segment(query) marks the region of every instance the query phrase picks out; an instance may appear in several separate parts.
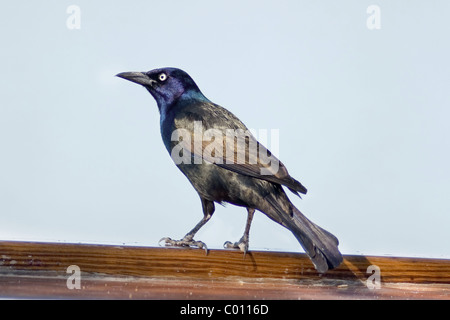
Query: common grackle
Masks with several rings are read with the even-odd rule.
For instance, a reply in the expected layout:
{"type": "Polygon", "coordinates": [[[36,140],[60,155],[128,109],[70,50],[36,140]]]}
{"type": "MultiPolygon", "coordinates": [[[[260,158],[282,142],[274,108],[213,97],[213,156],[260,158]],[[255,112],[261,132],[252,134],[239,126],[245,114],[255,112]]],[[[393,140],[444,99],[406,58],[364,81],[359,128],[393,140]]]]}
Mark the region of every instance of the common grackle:
{"type": "Polygon", "coordinates": [[[312,261],[318,272],[322,273],[339,266],[342,261],[342,256],[338,249],[338,238],[307,219],[290,201],[282,187],[286,187],[295,194],[306,194],[307,190],[302,184],[290,176],[285,166],[262,145],[255,138],[238,118],[226,109],[212,102],[203,95],[194,81],[186,72],[176,68],[163,68],[144,72],[126,72],[117,74],[117,76],[144,86],[156,100],[160,114],[160,130],[165,147],[178,167],[188,179],[199,194],[203,210],[203,218],[182,240],[162,239],[166,245],[183,246],[194,246],[207,249],[203,242],[194,240],[194,235],[213,215],[215,208],[214,202],[221,204],[225,202],[248,208],[248,216],[244,234],[237,243],[225,242],[224,247],[241,249],[245,253],[248,249],[250,227],[255,210],[261,211],[271,219],[290,230],[300,243],[312,261]]]}

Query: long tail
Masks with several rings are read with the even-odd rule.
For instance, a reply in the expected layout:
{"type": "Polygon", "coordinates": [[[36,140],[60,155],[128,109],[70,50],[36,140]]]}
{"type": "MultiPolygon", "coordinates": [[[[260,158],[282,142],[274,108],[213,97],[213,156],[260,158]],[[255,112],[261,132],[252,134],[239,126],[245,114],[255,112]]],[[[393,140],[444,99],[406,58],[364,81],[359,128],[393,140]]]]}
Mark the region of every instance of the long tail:
{"type": "Polygon", "coordinates": [[[338,249],[339,240],[334,235],[315,224],[308,219],[296,208],[292,204],[292,215],[287,215],[286,212],[280,212],[280,207],[277,202],[266,198],[278,212],[278,217],[281,221],[281,224],[290,230],[299,242],[312,261],[316,269],[320,273],[324,273],[330,269],[333,269],[339,266],[343,260],[342,255],[338,249]]]}
{"type": "Polygon", "coordinates": [[[337,268],[343,260],[342,255],[338,249],[339,240],[334,235],[315,224],[305,217],[295,206],[293,212],[292,223],[288,227],[300,243],[314,264],[316,269],[320,273],[325,273],[327,270],[337,268]]]}

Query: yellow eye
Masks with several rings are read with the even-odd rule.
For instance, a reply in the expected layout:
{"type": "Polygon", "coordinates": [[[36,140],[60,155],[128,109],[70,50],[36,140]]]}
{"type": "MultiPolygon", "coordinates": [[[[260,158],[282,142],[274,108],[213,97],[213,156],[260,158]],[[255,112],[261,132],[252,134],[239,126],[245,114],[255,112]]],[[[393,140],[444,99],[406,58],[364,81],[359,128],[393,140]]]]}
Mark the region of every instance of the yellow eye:
{"type": "Polygon", "coordinates": [[[165,81],[167,79],[167,75],[165,73],[161,73],[158,77],[159,80],[161,81],[165,81]]]}

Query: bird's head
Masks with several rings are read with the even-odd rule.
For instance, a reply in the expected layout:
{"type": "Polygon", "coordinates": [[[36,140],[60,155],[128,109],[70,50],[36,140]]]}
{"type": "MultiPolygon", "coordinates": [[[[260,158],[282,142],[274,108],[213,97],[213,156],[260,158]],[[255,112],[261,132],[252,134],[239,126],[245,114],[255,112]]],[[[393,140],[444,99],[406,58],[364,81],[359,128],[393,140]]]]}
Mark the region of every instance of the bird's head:
{"type": "Polygon", "coordinates": [[[146,72],[125,72],[117,74],[117,76],[143,86],[150,92],[155,99],[160,110],[167,106],[169,106],[179,99],[183,95],[191,95],[193,96],[201,94],[201,93],[198,87],[192,79],[185,71],[175,68],[159,68],[161,69],[156,69],[146,72]]]}

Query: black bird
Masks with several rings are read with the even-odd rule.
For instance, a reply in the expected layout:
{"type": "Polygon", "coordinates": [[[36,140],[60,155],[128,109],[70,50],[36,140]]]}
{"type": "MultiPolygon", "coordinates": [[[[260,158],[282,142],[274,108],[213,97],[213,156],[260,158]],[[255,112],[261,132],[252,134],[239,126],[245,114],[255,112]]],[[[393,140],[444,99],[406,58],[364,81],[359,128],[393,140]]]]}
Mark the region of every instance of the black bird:
{"type": "Polygon", "coordinates": [[[282,187],[286,187],[295,194],[306,194],[307,190],[302,184],[290,176],[285,166],[254,138],[243,123],[229,111],[206,98],[193,80],[186,72],[176,68],[163,68],[144,72],[121,72],[117,76],[144,86],[156,100],[160,114],[160,126],[163,142],[178,167],[189,180],[200,196],[204,217],[182,240],[163,239],[167,245],[207,247],[203,242],[194,240],[194,235],[213,215],[215,208],[214,202],[221,204],[225,202],[248,208],[248,217],[244,235],[237,243],[225,242],[226,247],[239,248],[245,253],[248,249],[250,226],[255,210],[259,210],[276,222],[290,230],[300,243],[314,264],[318,272],[322,273],[339,266],[342,261],[342,256],[338,249],[338,238],[307,219],[292,203],[288,198],[282,187]]]}

